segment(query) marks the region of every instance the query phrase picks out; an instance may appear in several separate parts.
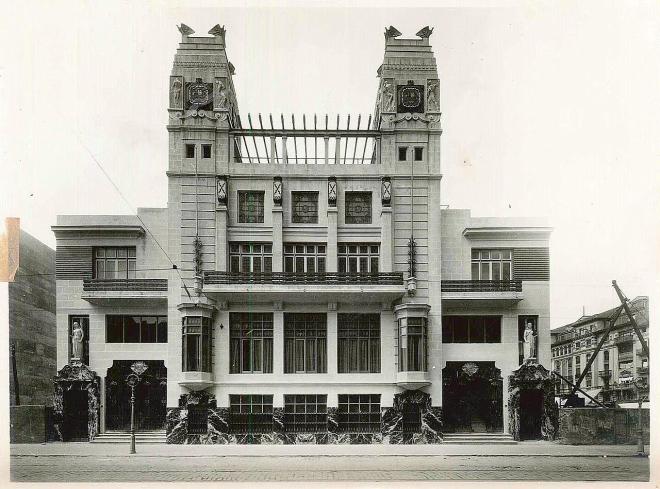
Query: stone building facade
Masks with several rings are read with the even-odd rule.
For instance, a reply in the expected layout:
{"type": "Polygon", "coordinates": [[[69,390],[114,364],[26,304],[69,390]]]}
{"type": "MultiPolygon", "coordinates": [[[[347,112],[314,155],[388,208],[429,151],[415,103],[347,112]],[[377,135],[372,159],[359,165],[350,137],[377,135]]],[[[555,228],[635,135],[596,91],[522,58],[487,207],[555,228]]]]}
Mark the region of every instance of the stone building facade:
{"type": "MultiPolygon", "coordinates": [[[[185,25],[170,75],[168,191],[167,209],[139,209],[137,216],[60,216],[55,227],[58,258],[58,367],[71,363],[72,324],[83,325],[85,359],[75,359],[99,376],[99,431],[127,428],[125,377],[136,360],[148,365],[137,393],[138,428],[166,428],[169,443],[438,443],[446,432],[510,432],[509,411],[514,409],[531,436],[551,436],[542,428],[545,396],[542,384],[550,367],[548,226],[542,220],[481,218],[441,206],[439,74],[426,27],[413,39],[402,39],[394,28],[387,29],[373,115],[348,119],[241,116],[233,81],[234,67],[227,57],[224,28],[216,26],[205,36],[197,36],[185,25]],[[523,363],[523,336],[529,322],[534,354],[523,363]]],[[[63,412],[79,401],[63,399],[63,412]]]]}

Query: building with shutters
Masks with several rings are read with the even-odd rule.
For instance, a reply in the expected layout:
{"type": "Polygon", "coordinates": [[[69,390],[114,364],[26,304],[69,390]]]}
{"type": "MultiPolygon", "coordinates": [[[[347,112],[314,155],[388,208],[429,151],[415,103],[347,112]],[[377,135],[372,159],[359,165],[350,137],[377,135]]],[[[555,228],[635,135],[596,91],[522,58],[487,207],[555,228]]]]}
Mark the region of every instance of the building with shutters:
{"type": "MultiPolygon", "coordinates": [[[[597,355],[580,387],[595,399],[604,403],[613,403],[622,404],[634,402],[636,407],[637,394],[632,380],[643,379],[645,384],[649,385],[649,370],[648,359],[628,317],[624,312],[616,320],[614,326],[597,355]]],[[[575,382],[587,365],[618,307],[592,315],[585,315],[570,324],[551,330],[552,346],[551,353],[554,370],[570,381],[575,382]]],[[[640,296],[630,301],[630,308],[647,344],[649,321],[648,297],[640,296]]],[[[557,395],[564,398],[572,391],[572,387],[565,381],[557,382],[557,395]]],[[[578,391],[578,396],[584,397],[586,404],[594,403],[578,391]]]]}
{"type": "Polygon", "coordinates": [[[340,443],[433,443],[452,431],[543,435],[544,391],[526,377],[528,371],[550,368],[548,226],[542,219],[474,218],[469,212],[441,206],[439,78],[428,27],[406,40],[393,27],[387,30],[373,114],[368,117],[286,117],[241,115],[233,80],[235,71],[226,51],[224,27],[215,26],[207,36],[197,36],[183,24],[170,78],[169,121],[168,206],[162,209],[139,209],[137,216],[60,216],[53,229],[57,238],[57,277],[58,365],[63,383],[82,378],[79,389],[62,390],[61,421],[69,440],[128,427],[126,378],[134,361],[143,361],[147,368],[137,389],[137,424],[140,429],[165,429],[169,443],[340,443]],[[523,372],[523,335],[527,322],[533,328],[536,353],[523,372]],[[83,358],[71,360],[74,322],[83,332],[83,358]],[[75,424],[68,414],[74,406],[88,406],[86,419],[75,424]]]}

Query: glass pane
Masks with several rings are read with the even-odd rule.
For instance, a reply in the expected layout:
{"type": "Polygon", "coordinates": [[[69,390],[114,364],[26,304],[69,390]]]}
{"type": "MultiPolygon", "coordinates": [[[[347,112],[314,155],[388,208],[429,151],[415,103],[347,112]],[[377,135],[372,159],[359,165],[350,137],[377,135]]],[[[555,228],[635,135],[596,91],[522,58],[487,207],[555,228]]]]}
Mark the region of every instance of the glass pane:
{"type": "Polygon", "coordinates": [[[141,343],[156,343],[156,316],[143,316],[141,324],[141,343]]]}
{"type": "Polygon", "coordinates": [[[114,248],[110,248],[106,249],[106,257],[111,258],[115,258],[116,256],[116,249],[114,248]]]}
{"type": "Polygon", "coordinates": [[[472,280],[479,280],[479,263],[472,263],[471,267],[472,271],[472,280]]]}
{"type": "Polygon", "coordinates": [[[358,271],[358,267],[357,258],[355,257],[349,257],[349,267],[348,271],[352,273],[354,273],[358,271]]]}
{"type": "Polygon", "coordinates": [[[359,260],[359,268],[362,273],[368,272],[368,258],[366,257],[360,257],[359,260]]]}
{"type": "Polygon", "coordinates": [[[123,342],[123,316],[107,315],[106,318],[106,343],[119,343],[123,342]]]}
{"type": "Polygon", "coordinates": [[[471,255],[472,259],[474,260],[478,260],[480,255],[479,251],[477,250],[472,250],[471,255]]]}
{"type": "Polygon", "coordinates": [[[96,260],[96,278],[105,278],[105,261],[101,259],[102,260],[96,260]]]}
{"type": "Polygon", "coordinates": [[[251,371],[251,357],[250,344],[250,340],[247,339],[242,341],[242,371],[247,372],[251,371]]]}
{"type": "Polygon", "coordinates": [[[133,258],[136,257],[136,249],[134,248],[128,248],[128,256],[129,258],[133,258]]]}
{"type": "Polygon", "coordinates": [[[509,262],[503,262],[502,264],[503,268],[502,273],[502,280],[511,280],[511,263],[509,262]]]}
{"type": "Polygon", "coordinates": [[[306,272],[309,273],[313,273],[316,271],[315,268],[315,258],[313,257],[307,257],[306,264],[306,272]]]}
{"type": "Polygon", "coordinates": [[[345,273],[346,271],[346,257],[339,257],[338,260],[338,272],[341,273],[345,273]]]}
{"type": "Polygon", "coordinates": [[[501,280],[500,269],[500,262],[493,262],[492,265],[492,280],[501,280]]]}
{"type": "Polygon", "coordinates": [[[297,274],[298,273],[303,273],[305,272],[304,265],[304,257],[300,256],[297,256],[295,260],[295,265],[297,274]]]}
{"type": "Polygon", "coordinates": [[[272,271],[272,258],[271,256],[267,256],[263,258],[264,264],[263,271],[267,273],[273,272],[272,271]]]}
{"type": "Polygon", "coordinates": [[[259,273],[263,270],[261,268],[262,262],[261,257],[257,256],[256,256],[254,257],[253,258],[253,270],[251,270],[255,273],[259,273]]]}
{"type": "Polygon", "coordinates": [[[295,340],[295,371],[301,372],[304,371],[304,362],[305,350],[304,340],[295,340]]]}
{"type": "Polygon", "coordinates": [[[127,256],[127,249],[123,248],[119,248],[118,250],[117,248],[117,257],[120,258],[126,258],[127,256]]]}
{"type": "Polygon", "coordinates": [[[378,273],[378,265],[379,259],[376,257],[372,257],[371,260],[371,265],[370,272],[373,273],[378,273]]]}
{"type": "Polygon", "coordinates": [[[490,280],[489,265],[491,264],[487,262],[485,263],[481,263],[481,276],[480,280],[490,280]]]}
{"type": "Polygon", "coordinates": [[[490,258],[490,254],[489,251],[481,251],[481,259],[488,259],[490,258]]]}
{"type": "Polygon", "coordinates": [[[294,272],[294,262],[293,257],[285,257],[285,270],[283,271],[290,273],[294,272]]]}
{"type": "Polygon", "coordinates": [[[321,257],[320,256],[317,260],[317,267],[318,265],[317,272],[320,273],[325,273],[326,270],[325,265],[325,258],[321,257]]]}
{"type": "Polygon", "coordinates": [[[240,270],[240,261],[239,257],[240,256],[234,255],[230,257],[230,271],[234,273],[238,273],[240,270]]]}

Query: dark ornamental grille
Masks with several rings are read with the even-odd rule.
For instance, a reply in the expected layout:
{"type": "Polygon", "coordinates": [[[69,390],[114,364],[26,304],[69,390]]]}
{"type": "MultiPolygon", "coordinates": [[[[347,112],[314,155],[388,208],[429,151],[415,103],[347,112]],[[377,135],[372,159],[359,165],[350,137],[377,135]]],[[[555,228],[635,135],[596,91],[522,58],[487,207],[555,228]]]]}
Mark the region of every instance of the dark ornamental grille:
{"type": "Polygon", "coordinates": [[[258,434],[271,433],[273,430],[273,395],[230,395],[230,432],[237,434],[258,434]]]}
{"type": "Polygon", "coordinates": [[[345,217],[346,224],[370,224],[372,221],[372,194],[369,192],[346,192],[345,197],[346,198],[345,207],[346,212],[345,217]]]}
{"type": "Polygon", "coordinates": [[[246,191],[244,192],[239,192],[239,223],[264,223],[264,192],[250,192],[246,191]]]}
{"type": "Polygon", "coordinates": [[[206,434],[208,430],[208,408],[205,404],[201,406],[193,405],[188,406],[187,425],[187,430],[189,434],[206,434]]]}
{"type": "Polygon", "coordinates": [[[292,223],[318,223],[318,192],[292,192],[292,223]]]}
{"type": "Polygon", "coordinates": [[[327,395],[284,395],[285,406],[284,421],[285,429],[287,433],[323,433],[327,432],[327,395]]]}
{"type": "Polygon", "coordinates": [[[338,421],[339,431],[343,433],[377,433],[381,431],[380,394],[365,395],[357,394],[350,395],[338,395],[338,421]]]}

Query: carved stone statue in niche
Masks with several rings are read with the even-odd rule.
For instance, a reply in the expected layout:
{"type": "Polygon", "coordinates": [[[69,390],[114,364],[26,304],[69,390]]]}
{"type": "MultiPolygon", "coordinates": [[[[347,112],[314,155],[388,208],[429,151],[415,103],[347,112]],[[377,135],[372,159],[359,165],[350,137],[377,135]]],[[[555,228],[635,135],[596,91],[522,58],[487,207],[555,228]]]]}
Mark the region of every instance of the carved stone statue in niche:
{"type": "Polygon", "coordinates": [[[73,323],[71,340],[72,342],[72,360],[82,360],[84,352],[84,347],[83,343],[84,337],[84,333],[82,328],[78,322],[73,323]]]}
{"type": "Polygon", "coordinates": [[[525,330],[523,336],[523,356],[524,360],[532,359],[536,358],[536,335],[533,326],[532,322],[527,322],[525,330]]]}
{"type": "Polygon", "coordinates": [[[171,101],[170,105],[174,108],[180,108],[182,105],[182,100],[183,84],[180,77],[173,77],[171,87],[171,101]]]}
{"type": "Polygon", "coordinates": [[[439,109],[438,85],[438,80],[429,80],[427,84],[427,98],[428,110],[430,111],[439,109]]]}
{"type": "Polygon", "coordinates": [[[395,112],[395,100],[394,87],[392,82],[386,79],[383,84],[383,112],[395,112]]]}

